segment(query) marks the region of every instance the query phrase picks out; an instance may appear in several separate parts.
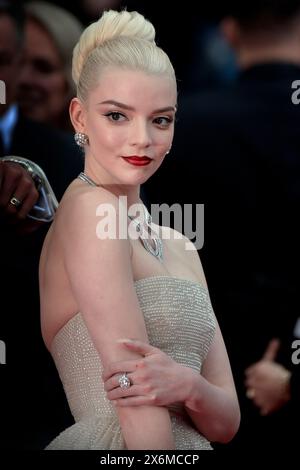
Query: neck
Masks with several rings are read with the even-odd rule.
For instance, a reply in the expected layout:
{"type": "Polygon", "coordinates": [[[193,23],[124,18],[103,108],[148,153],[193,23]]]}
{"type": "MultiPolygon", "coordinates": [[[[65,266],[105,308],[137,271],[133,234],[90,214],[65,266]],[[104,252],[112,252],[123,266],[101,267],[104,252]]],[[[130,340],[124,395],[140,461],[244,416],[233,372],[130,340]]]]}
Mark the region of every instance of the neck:
{"type": "Polygon", "coordinates": [[[93,165],[88,164],[88,161],[86,160],[84,169],[84,173],[94,181],[98,185],[103,187],[113,194],[117,197],[126,196],[127,200],[127,208],[134,204],[143,204],[143,203],[140,197],[140,185],[134,185],[136,186],[112,183],[110,178],[101,171],[101,174],[98,167],[95,168],[93,165]]]}

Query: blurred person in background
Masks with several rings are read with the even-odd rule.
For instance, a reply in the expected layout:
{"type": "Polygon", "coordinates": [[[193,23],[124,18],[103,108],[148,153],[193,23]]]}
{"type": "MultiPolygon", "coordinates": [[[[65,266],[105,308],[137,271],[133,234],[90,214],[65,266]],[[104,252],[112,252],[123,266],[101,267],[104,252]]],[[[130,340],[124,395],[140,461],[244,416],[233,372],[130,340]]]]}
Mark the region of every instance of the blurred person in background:
{"type": "Polygon", "coordinates": [[[75,16],[62,8],[46,2],[33,1],[25,5],[27,16],[25,32],[24,57],[20,76],[18,100],[22,113],[26,116],[37,121],[43,122],[58,128],[71,131],[71,125],[68,110],[69,103],[75,92],[71,74],[72,52],[82,31],[82,26],[75,16]]]}
{"type": "Polygon", "coordinates": [[[50,357],[42,342],[39,316],[38,265],[41,248],[50,223],[34,221],[27,217],[38,198],[38,192],[34,181],[29,172],[18,164],[1,160],[4,155],[15,155],[30,159],[44,170],[59,201],[70,180],[75,178],[82,169],[83,163],[81,153],[70,135],[24,117],[16,103],[16,96],[21,65],[24,28],[24,14],[19,4],[4,0],[0,0],[0,78],[5,84],[6,91],[5,104],[0,104],[0,243],[1,247],[0,266],[0,337],[6,346],[6,364],[0,366],[1,400],[0,412],[1,416],[0,449],[40,449],[61,429],[72,422],[60,382],[50,357]],[[12,203],[18,199],[18,206],[12,203]]]}
{"type": "Polygon", "coordinates": [[[257,0],[235,4],[227,3],[227,13],[220,24],[225,38],[234,50],[239,71],[238,79],[227,89],[201,90],[179,100],[178,122],[173,148],[165,165],[152,179],[146,190],[150,203],[205,203],[205,238],[201,255],[210,287],[212,301],[222,327],[238,390],[242,413],[240,432],[232,444],[251,449],[255,446],[265,448],[292,446],[297,437],[291,429],[300,415],[295,409],[293,400],[273,413],[260,416],[261,406],[253,406],[253,381],[257,379],[255,363],[260,361],[273,338],[279,337],[282,342],[275,359],[287,370],[291,370],[292,342],[287,339],[293,330],[300,310],[299,299],[299,231],[295,221],[300,207],[300,150],[299,131],[300,107],[292,102],[292,83],[300,78],[300,1],[277,0],[266,2],[257,0]],[[160,183],[171,176],[172,185],[168,190],[160,183]]]}

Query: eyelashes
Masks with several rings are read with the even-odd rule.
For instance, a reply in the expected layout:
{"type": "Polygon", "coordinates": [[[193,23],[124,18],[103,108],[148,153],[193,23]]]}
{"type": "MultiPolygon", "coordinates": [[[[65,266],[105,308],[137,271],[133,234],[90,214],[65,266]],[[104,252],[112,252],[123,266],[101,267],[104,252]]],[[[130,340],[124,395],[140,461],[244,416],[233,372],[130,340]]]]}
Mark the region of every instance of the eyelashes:
{"type": "Polygon", "coordinates": [[[167,127],[173,122],[173,118],[167,117],[159,117],[154,119],[155,122],[162,127],[167,127]],[[165,122],[162,122],[163,121],[165,122]]]}
{"type": "Polygon", "coordinates": [[[119,122],[127,119],[126,116],[119,112],[113,111],[105,114],[103,115],[109,118],[109,120],[110,120],[114,122],[119,122]],[[120,118],[124,118],[125,119],[120,119],[120,118]]]}
{"type": "MultiPolygon", "coordinates": [[[[117,111],[112,111],[105,114],[104,114],[111,122],[118,123],[126,121],[128,119],[124,114],[117,111]]],[[[172,117],[164,116],[161,116],[154,118],[153,123],[158,125],[161,128],[168,128],[170,125],[174,120],[172,117]]]]}

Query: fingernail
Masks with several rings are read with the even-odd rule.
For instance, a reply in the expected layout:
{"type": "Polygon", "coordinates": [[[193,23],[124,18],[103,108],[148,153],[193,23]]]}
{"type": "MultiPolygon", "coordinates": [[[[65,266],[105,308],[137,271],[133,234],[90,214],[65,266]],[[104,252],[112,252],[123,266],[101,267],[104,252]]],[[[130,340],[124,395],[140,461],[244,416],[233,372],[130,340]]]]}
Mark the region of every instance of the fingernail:
{"type": "Polygon", "coordinates": [[[131,343],[132,341],[131,339],[125,338],[121,338],[123,339],[118,339],[117,342],[120,343],[131,343]]]}

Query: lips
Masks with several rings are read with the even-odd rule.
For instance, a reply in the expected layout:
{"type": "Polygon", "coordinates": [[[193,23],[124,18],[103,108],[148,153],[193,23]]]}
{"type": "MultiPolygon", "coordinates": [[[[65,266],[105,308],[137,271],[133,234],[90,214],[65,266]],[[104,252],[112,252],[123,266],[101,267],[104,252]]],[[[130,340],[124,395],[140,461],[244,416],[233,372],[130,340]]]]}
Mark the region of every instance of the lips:
{"type": "Polygon", "coordinates": [[[148,165],[151,161],[151,159],[150,158],[145,156],[141,157],[135,156],[131,156],[129,157],[122,157],[124,160],[133,165],[138,166],[143,166],[148,165]]]}

